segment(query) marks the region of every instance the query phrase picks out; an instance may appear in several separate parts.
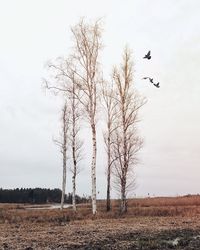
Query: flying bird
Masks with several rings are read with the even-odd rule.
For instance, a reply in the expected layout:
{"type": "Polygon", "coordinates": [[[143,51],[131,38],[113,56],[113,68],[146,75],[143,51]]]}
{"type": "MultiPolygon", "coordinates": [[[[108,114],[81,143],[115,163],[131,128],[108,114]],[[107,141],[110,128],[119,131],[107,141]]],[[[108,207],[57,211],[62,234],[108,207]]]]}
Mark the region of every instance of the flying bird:
{"type": "Polygon", "coordinates": [[[155,82],[153,85],[158,88],[160,87],[159,83],[160,85],[159,81],[156,85],[155,82]]]}
{"type": "Polygon", "coordinates": [[[143,59],[147,59],[150,60],[151,58],[151,51],[147,51],[149,52],[143,57],[143,59]]]}
{"type": "Polygon", "coordinates": [[[145,79],[149,79],[150,82],[153,83],[153,78],[148,77],[144,77],[141,79],[147,80],[145,79]]]}

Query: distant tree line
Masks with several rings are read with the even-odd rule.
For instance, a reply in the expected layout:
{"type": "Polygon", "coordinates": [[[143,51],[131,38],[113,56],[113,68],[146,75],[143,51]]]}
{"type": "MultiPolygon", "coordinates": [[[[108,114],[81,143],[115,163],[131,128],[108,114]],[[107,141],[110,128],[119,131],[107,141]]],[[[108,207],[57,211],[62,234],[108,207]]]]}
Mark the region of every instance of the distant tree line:
{"type": "MultiPolygon", "coordinates": [[[[62,191],[59,189],[36,188],[26,188],[6,189],[2,189],[1,187],[0,192],[0,203],[29,203],[34,204],[55,203],[59,203],[61,199],[62,191]]],[[[85,196],[83,197],[76,195],[76,202],[79,203],[87,202],[89,198],[85,196]]],[[[72,203],[72,195],[73,194],[69,193],[65,195],[65,203],[72,203]]]]}

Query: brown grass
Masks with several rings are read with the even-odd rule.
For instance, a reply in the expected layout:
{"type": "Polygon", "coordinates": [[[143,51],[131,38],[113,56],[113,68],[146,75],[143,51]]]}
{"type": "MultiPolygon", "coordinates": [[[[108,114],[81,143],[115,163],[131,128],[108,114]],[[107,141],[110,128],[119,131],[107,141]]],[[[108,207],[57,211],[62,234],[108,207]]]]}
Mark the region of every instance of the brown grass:
{"type": "Polygon", "coordinates": [[[52,222],[60,224],[75,220],[96,219],[111,219],[123,217],[124,218],[139,217],[170,216],[188,216],[190,217],[200,215],[200,195],[195,196],[181,197],[170,198],[152,198],[134,199],[128,200],[128,211],[125,215],[120,215],[119,210],[119,200],[112,200],[112,212],[105,212],[105,201],[98,201],[98,214],[94,217],[91,213],[91,204],[84,204],[78,205],[78,209],[76,213],[73,212],[71,208],[67,208],[62,211],[58,209],[51,210],[47,209],[39,210],[26,210],[24,204],[0,204],[0,223],[10,223],[33,222],[39,223],[42,222],[52,222]]]}
{"type": "Polygon", "coordinates": [[[129,200],[129,205],[132,206],[146,207],[147,206],[187,206],[199,206],[200,204],[200,195],[187,195],[187,196],[169,197],[161,197],[149,198],[145,198],[137,199],[139,198],[129,200]]]}

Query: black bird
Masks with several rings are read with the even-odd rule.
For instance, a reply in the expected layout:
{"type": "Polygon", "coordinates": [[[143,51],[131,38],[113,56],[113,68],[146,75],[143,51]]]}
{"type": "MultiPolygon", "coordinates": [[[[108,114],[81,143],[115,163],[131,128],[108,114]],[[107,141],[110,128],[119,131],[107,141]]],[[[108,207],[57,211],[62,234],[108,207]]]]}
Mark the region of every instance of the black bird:
{"type": "Polygon", "coordinates": [[[149,52],[143,57],[143,59],[147,59],[150,60],[151,58],[151,51],[147,51],[149,52]]]}
{"type": "Polygon", "coordinates": [[[141,79],[147,80],[145,79],[149,79],[150,82],[153,83],[153,78],[147,77],[145,77],[141,79]]]}
{"type": "Polygon", "coordinates": [[[158,88],[160,87],[159,82],[156,84],[154,83],[153,85],[158,88]]]}

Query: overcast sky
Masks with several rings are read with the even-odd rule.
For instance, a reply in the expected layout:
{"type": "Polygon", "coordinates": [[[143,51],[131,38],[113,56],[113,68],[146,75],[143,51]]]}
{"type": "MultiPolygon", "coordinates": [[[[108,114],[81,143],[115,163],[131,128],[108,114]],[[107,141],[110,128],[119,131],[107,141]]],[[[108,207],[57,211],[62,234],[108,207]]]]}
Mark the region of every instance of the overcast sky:
{"type": "MultiPolygon", "coordinates": [[[[102,56],[106,77],[114,64],[119,63],[123,49],[127,43],[132,50],[135,66],[135,79],[137,88],[143,96],[147,98],[148,102],[140,113],[141,122],[138,126],[145,143],[140,155],[140,164],[136,167],[137,185],[135,192],[138,196],[155,195],[176,195],[200,192],[200,82],[199,68],[200,64],[200,1],[196,0],[108,0],[97,1],[93,0],[17,0],[0,0],[0,187],[4,188],[25,187],[40,187],[61,188],[62,163],[58,148],[52,143],[52,137],[57,135],[59,127],[59,120],[61,103],[59,98],[46,93],[42,89],[42,79],[47,73],[44,65],[48,60],[69,54],[71,43],[70,27],[77,23],[82,15],[91,20],[95,18],[103,17],[104,26],[103,41],[105,46],[102,56]],[[147,75],[161,82],[159,90],[140,78],[147,75]],[[141,58],[148,50],[152,50],[152,60],[148,61],[141,58]]],[[[102,157],[104,151],[102,145],[98,148],[97,179],[97,189],[100,197],[105,197],[106,184],[105,167],[102,157]]],[[[83,169],[78,178],[78,194],[90,193],[90,163],[87,156],[82,164],[83,169]]],[[[84,127],[83,132],[88,139],[90,135],[88,129],[84,127]]],[[[71,180],[68,179],[67,192],[71,190],[71,180]]]]}

